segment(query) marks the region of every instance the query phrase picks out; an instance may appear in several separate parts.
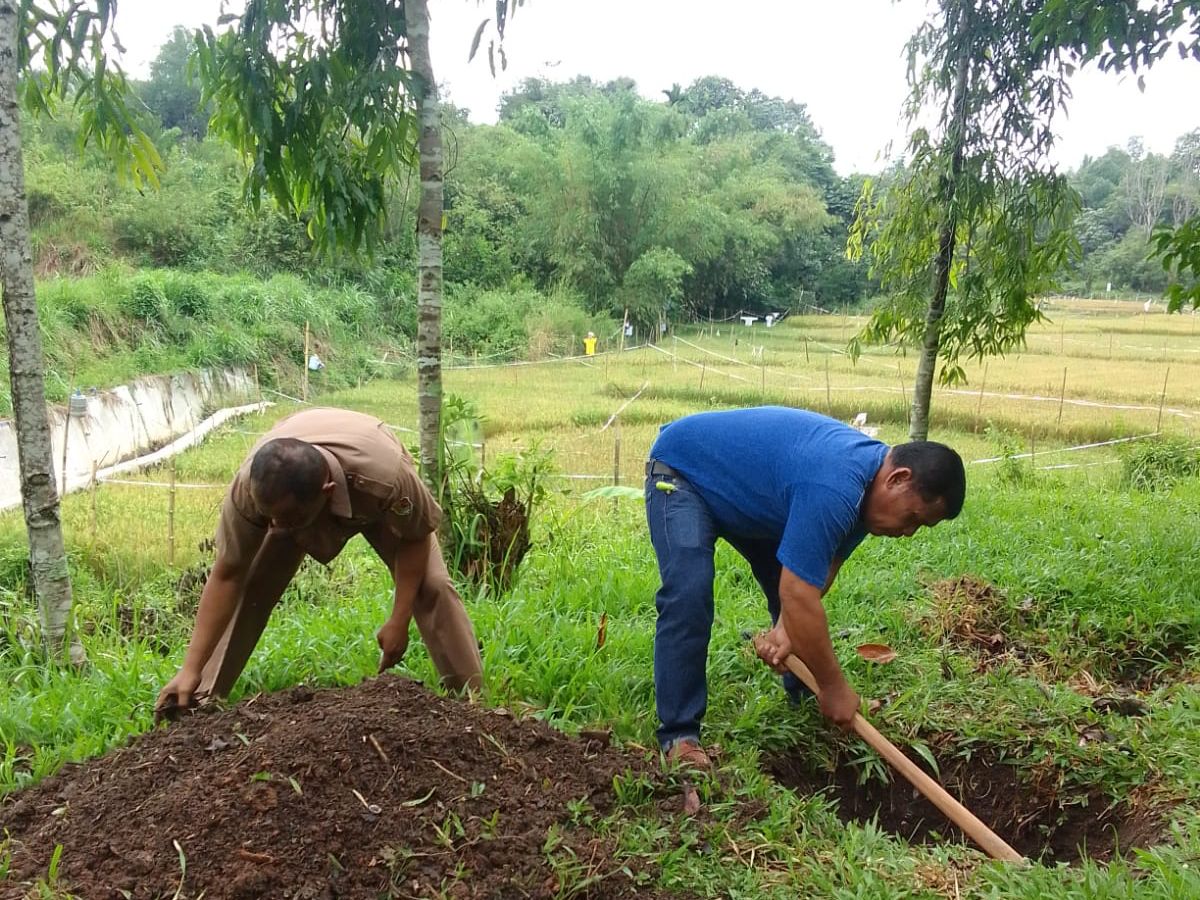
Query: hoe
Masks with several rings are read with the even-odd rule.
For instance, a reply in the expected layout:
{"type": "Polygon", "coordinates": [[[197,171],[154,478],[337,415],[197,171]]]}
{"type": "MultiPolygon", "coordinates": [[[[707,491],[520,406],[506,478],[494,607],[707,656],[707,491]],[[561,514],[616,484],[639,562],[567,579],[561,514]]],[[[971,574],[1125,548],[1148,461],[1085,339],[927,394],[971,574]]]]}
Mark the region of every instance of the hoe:
{"type": "MultiPolygon", "coordinates": [[[[946,791],[941,785],[913,763],[905,754],[871,725],[863,715],[856,713],[852,728],[856,734],[884,758],[916,788],[992,858],[1012,862],[1027,862],[1026,859],[946,791]]],[[[785,662],[786,667],[815,695],[819,694],[815,678],[805,664],[794,655],[789,654],[785,662]]],[[[760,647],[763,635],[753,638],[756,648],[760,647]]]]}

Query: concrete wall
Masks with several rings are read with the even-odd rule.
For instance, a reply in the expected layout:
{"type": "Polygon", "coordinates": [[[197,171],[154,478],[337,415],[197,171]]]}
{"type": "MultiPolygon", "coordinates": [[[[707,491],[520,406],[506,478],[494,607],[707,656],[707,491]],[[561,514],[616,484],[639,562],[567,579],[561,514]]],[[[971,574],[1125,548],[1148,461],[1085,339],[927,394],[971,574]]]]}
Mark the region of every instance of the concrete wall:
{"type": "MultiPolygon", "coordinates": [[[[69,416],[67,407],[52,407],[50,412],[56,480],[62,490],[63,434],[67,433],[67,479],[70,487],[88,483],[95,469],[101,469],[158,448],[197,426],[212,409],[249,400],[257,393],[252,377],[243,370],[224,370],[166,376],[149,376],[113,389],[88,393],[86,416],[69,416]]],[[[15,428],[11,420],[0,420],[0,510],[20,505],[20,486],[15,428]]]]}

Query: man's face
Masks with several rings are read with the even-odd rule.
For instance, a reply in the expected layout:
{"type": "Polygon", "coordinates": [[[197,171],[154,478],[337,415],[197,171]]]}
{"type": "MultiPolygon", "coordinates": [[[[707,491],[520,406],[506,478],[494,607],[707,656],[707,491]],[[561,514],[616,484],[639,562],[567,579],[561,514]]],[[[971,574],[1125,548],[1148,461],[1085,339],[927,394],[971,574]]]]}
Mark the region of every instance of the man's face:
{"type": "Polygon", "coordinates": [[[303,502],[289,494],[268,503],[255,496],[255,502],[262,514],[269,519],[271,529],[279,531],[290,531],[304,528],[315,520],[325,506],[328,494],[324,490],[311,501],[303,502]]]}
{"type": "Polygon", "coordinates": [[[921,526],[932,527],[945,518],[944,506],[940,499],[931,502],[924,500],[912,484],[910,469],[900,468],[892,471],[878,492],[874,494],[864,511],[863,519],[867,532],[875,536],[897,537],[911,537],[921,526]]]}

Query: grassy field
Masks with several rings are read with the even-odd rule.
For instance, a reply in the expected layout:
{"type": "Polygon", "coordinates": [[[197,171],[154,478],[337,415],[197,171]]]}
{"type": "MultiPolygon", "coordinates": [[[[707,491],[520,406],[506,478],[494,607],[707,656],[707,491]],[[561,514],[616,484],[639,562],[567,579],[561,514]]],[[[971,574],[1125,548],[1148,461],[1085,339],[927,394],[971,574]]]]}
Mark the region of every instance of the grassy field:
{"type": "MultiPolygon", "coordinates": [[[[611,824],[625,853],[657,860],[664,884],[718,897],[1190,897],[1200,895],[1200,764],[1200,621],[1195,560],[1200,556],[1200,479],[1190,478],[1149,494],[1121,485],[1121,454],[1139,442],[1066,452],[1071,446],[1163,431],[1195,445],[1200,439],[1200,344],[1196,318],[1142,313],[1140,305],[1058,302],[1020,355],[968,369],[969,385],[935,393],[934,437],[958,447],[970,464],[968,505],[960,519],[906,541],[868,540],[845,569],[828,604],[835,646],[883,732],[952,780],[968,782],[986,768],[1011,773],[1019,818],[995,824],[1023,832],[1034,851],[1075,819],[1162,820],[1166,843],[1112,862],[1006,868],[951,840],[909,841],[878,826],[840,820],[834,799],[785,787],[766,770],[802,770],[807,784],[861,783],[861,793],[907,800],[872,753],[828,728],[813,708],[793,708],[739,635],[766,624],[765,606],[748,569],[725,547],[718,558],[718,613],[709,660],[710,699],[706,739],[721,746],[720,776],[704,789],[706,815],[689,822],[663,823],[634,792],[611,824]],[[870,666],[853,653],[857,643],[888,642],[900,656],[891,666],[870,666]],[[1131,697],[1145,705],[1126,716],[1112,706],[1131,697]]],[[[846,419],[864,410],[886,441],[902,441],[915,359],[875,348],[854,365],[839,351],[860,320],[827,316],[795,318],[776,328],[682,330],[653,348],[572,361],[447,371],[447,390],[472,400],[483,415],[486,459],[537,442],[554,449],[560,474],[517,583],[506,596],[468,596],[488,671],[485,702],[528,711],[568,731],[604,723],[631,745],[653,746],[652,636],[657,575],[639,503],[584,500],[585,490],[614,480],[640,485],[640,465],[659,424],[693,410],[770,402],[807,406],[846,419]],[[596,646],[601,616],[607,616],[607,642],[596,646]]],[[[150,728],[153,698],[181,658],[223,486],[257,434],[292,407],[280,405],[261,418],[244,419],[176,461],[178,489],[172,522],[163,470],[138,476],[146,485],[108,485],[67,498],[64,514],[89,665],[83,672],[45,669],[36,656],[19,516],[0,520],[0,791],[11,790],[150,728]]],[[[372,674],[377,660],[373,634],[389,608],[389,578],[359,539],[330,568],[307,564],[286,596],[234,696],[296,684],[349,684],[372,674]]],[[[369,411],[402,428],[415,428],[415,389],[410,381],[378,381],[357,390],[327,394],[321,402],[369,411]]],[[[402,671],[429,679],[433,667],[415,642],[402,671]]]]}

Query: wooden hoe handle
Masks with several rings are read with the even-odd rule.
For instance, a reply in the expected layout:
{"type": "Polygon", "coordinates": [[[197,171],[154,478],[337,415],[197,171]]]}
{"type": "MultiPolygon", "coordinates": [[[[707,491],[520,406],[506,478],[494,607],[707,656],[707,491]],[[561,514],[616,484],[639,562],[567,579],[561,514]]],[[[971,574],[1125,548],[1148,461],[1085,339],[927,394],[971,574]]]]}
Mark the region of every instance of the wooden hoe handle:
{"type": "MultiPolygon", "coordinates": [[[[915,787],[991,857],[1000,860],[1026,863],[1026,859],[945,790],[941,785],[913,763],[904,753],[885,737],[860,714],[856,713],[852,727],[859,737],[883,757],[915,787]]],[[[785,662],[787,668],[807,686],[815,695],[819,695],[816,680],[806,665],[794,655],[789,654],[785,662]]],[[[756,648],[760,647],[764,637],[760,635],[754,638],[756,648]]]]}

